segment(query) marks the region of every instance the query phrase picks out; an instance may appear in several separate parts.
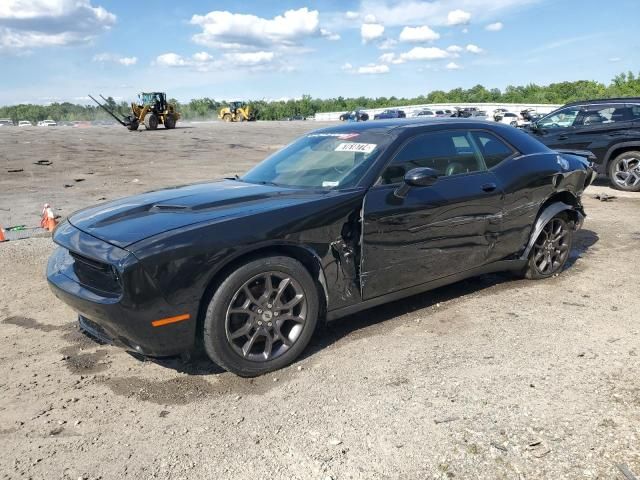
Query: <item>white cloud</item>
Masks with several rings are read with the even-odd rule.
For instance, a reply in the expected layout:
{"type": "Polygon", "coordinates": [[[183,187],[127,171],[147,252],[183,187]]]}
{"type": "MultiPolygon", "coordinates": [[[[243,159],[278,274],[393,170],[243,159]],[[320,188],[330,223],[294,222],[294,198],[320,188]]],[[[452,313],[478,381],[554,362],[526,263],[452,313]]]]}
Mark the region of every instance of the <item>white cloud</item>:
{"type": "Polygon", "coordinates": [[[156,57],[154,64],[158,66],[170,68],[189,68],[196,71],[202,72],[215,71],[232,65],[236,66],[263,69],[268,66],[272,66],[274,70],[278,70],[285,71],[291,67],[280,64],[274,64],[276,57],[276,53],[269,51],[253,51],[251,52],[235,52],[225,53],[221,59],[216,59],[207,52],[199,52],[194,54],[190,57],[186,57],[172,52],[163,54],[156,57]]]}
{"type": "Polygon", "coordinates": [[[504,25],[503,24],[502,22],[497,22],[493,23],[486,25],[485,30],[490,31],[498,31],[502,30],[504,25]]]}
{"type": "Polygon", "coordinates": [[[213,58],[209,53],[205,52],[197,52],[199,53],[195,53],[192,57],[195,61],[200,62],[209,62],[213,60],[213,58]]]}
{"type": "Polygon", "coordinates": [[[620,57],[612,57],[608,59],[608,61],[613,63],[618,62],[622,60],[620,57]]]}
{"type": "Polygon", "coordinates": [[[371,14],[366,14],[364,17],[364,23],[377,23],[377,19],[375,15],[371,14]]]}
{"type": "Polygon", "coordinates": [[[364,23],[361,27],[361,36],[364,43],[368,42],[375,39],[380,38],[384,34],[385,28],[383,25],[374,23],[364,23]]]}
{"type": "Polygon", "coordinates": [[[413,27],[407,26],[403,28],[399,37],[399,40],[405,42],[422,42],[433,41],[439,39],[440,35],[427,26],[413,27]]]}
{"type": "Polygon", "coordinates": [[[460,9],[470,14],[474,20],[488,23],[504,16],[505,12],[543,1],[541,0],[434,0],[430,1],[418,0],[360,0],[360,15],[371,14],[387,27],[398,26],[415,26],[422,25],[439,26],[448,25],[448,15],[450,11],[460,9]]]}
{"type": "Polygon", "coordinates": [[[450,11],[447,16],[447,23],[452,26],[457,25],[464,25],[468,24],[471,18],[471,13],[460,9],[455,9],[457,10],[450,11]]]}
{"type": "Polygon", "coordinates": [[[332,41],[336,41],[341,39],[341,37],[339,34],[335,33],[323,28],[321,28],[320,31],[320,35],[325,38],[332,41]]]}
{"type": "Polygon", "coordinates": [[[472,44],[468,44],[466,47],[466,51],[470,53],[476,54],[480,54],[484,53],[484,50],[476,45],[472,44]]]}
{"type": "Polygon", "coordinates": [[[448,47],[447,48],[446,50],[451,53],[459,53],[463,51],[463,48],[457,45],[452,45],[448,47]]]}
{"type": "Polygon", "coordinates": [[[449,62],[446,66],[445,68],[449,70],[458,70],[463,68],[458,64],[454,62],[449,62]]]}
{"type": "Polygon", "coordinates": [[[404,63],[404,60],[401,60],[396,54],[392,53],[385,53],[379,57],[379,61],[383,63],[390,63],[397,64],[404,63]]]}
{"type": "Polygon", "coordinates": [[[395,48],[398,42],[394,39],[389,38],[382,41],[378,44],[378,48],[381,50],[391,50],[395,48]]]}
{"type": "Polygon", "coordinates": [[[383,64],[370,64],[366,66],[362,66],[357,69],[357,74],[381,74],[388,73],[390,70],[388,66],[383,64]]]}
{"type": "Polygon", "coordinates": [[[137,57],[124,57],[116,54],[108,53],[95,54],[92,61],[102,63],[117,63],[124,66],[131,66],[137,64],[137,57]]]}
{"type": "Polygon", "coordinates": [[[300,45],[305,38],[321,36],[321,31],[319,25],[319,11],[306,8],[295,10],[287,10],[283,14],[270,19],[263,18],[248,14],[237,14],[226,11],[212,11],[205,15],[192,15],[191,24],[202,27],[202,32],[192,36],[193,41],[199,44],[211,47],[234,48],[268,46],[293,46],[300,45]]]}
{"type": "Polygon", "coordinates": [[[125,66],[129,66],[134,65],[136,64],[138,60],[137,57],[122,57],[118,59],[119,63],[125,66]]]}
{"type": "Polygon", "coordinates": [[[260,65],[272,62],[275,56],[274,52],[260,51],[256,52],[232,53],[224,54],[224,59],[239,66],[251,66],[260,65]]]}
{"type": "Polygon", "coordinates": [[[190,62],[176,53],[166,53],[156,57],[155,63],[160,66],[167,67],[178,67],[187,66],[190,62]]]}
{"type": "Polygon", "coordinates": [[[355,20],[361,17],[359,12],[352,11],[348,11],[345,13],[345,17],[349,20],[355,20]]]}
{"type": "Polygon", "coordinates": [[[99,34],[111,28],[116,22],[116,16],[100,6],[93,6],[90,0],[1,0],[0,5],[0,50],[14,51],[51,46],[59,46],[88,43],[99,34]]]}
{"type": "Polygon", "coordinates": [[[400,54],[399,58],[404,61],[409,61],[434,60],[447,58],[451,55],[446,51],[436,47],[414,47],[414,48],[404,53],[400,54]]]}
{"type": "Polygon", "coordinates": [[[347,72],[354,74],[366,75],[385,74],[390,71],[388,65],[371,63],[367,65],[358,67],[354,67],[351,63],[346,63],[342,65],[341,69],[347,72]]]}

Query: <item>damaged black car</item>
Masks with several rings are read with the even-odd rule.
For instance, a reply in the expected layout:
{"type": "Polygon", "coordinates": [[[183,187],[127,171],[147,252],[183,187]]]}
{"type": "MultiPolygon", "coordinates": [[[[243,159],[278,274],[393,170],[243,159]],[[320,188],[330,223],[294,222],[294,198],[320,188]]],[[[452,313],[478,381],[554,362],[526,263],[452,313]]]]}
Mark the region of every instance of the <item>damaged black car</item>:
{"type": "Polygon", "coordinates": [[[581,155],[551,150],[532,137],[509,126],[472,120],[439,119],[426,121],[381,121],[335,126],[306,134],[240,177],[156,191],[99,205],[74,214],[53,233],[58,247],[49,260],[47,276],[55,295],[79,312],[80,328],[101,339],[146,356],[175,356],[202,345],[213,362],[241,376],[255,376],[290,364],[303,352],[321,320],[334,320],[354,312],[484,273],[509,270],[535,280],[560,273],[568,259],[574,232],[585,218],[580,196],[596,175],[588,161],[581,155]]]}

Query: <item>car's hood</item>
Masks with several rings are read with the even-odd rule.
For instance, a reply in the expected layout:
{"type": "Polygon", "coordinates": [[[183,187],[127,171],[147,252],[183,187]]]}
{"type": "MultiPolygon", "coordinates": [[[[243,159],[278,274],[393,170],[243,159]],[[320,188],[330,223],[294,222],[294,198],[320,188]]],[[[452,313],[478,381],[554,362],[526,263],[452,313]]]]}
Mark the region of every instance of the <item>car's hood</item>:
{"type": "Polygon", "coordinates": [[[229,217],[244,216],[271,209],[316,200],[327,193],[323,191],[286,188],[245,183],[240,181],[225,180],[216,182],[198,184],[150,192],[106,203],[77,212],[69,218],[69,222],[77,228],[89,234],[119,247],[124,248],[134,243],[167,231],[202,222],[210,222],[229,217]]]}

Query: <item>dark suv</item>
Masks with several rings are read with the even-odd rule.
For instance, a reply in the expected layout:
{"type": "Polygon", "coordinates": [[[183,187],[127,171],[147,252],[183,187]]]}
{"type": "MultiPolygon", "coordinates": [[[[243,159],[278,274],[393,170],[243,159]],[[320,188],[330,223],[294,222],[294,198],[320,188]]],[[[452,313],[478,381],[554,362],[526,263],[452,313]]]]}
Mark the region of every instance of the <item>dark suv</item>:
{"type": "Polygon", "coordinates": [[[596,168],[599,174],[606,174],[615,188],[630,191],[640,191],[640,98],[618,98],[594,100],[570,103],[533,122],[529,129],[534,136],[548,146],[555,149],[569,149],[590,150],[596,157],[596,168]]]}

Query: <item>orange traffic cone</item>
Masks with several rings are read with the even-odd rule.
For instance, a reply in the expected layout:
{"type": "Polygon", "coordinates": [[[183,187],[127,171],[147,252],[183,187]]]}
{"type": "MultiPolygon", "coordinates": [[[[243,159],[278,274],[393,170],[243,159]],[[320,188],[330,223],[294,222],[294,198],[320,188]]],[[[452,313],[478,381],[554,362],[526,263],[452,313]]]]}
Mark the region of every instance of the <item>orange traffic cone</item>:
{"type": "Polygon", "coordinates": [[[2,242],[6,241],[6,239],[4,235],[4,231],[0,225],[0,242],[2,242]]]}
{"type": "Polygon", "coordinates": [[[42,213],[41,226],[45,229],[51,232],[54,230],[57,224],[52,208],[49,204],[44,204],[42,213]]]}

